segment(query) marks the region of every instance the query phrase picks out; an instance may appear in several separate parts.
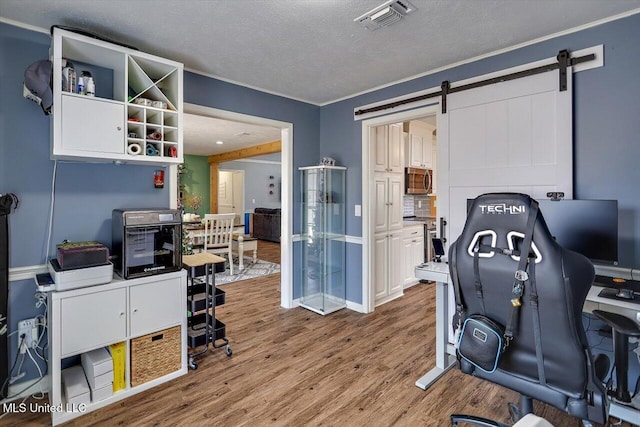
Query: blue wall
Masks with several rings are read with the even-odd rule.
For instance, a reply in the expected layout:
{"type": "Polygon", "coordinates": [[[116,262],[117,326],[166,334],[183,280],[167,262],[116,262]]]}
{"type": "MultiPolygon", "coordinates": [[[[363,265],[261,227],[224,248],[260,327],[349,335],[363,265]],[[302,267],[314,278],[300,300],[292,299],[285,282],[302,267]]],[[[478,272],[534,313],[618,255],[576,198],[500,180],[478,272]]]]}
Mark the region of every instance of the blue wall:
{"type": "MultiPolygon", "coordinates": [[[[640,62],[640,14],[626,18],[440,72],[322,107],[320,135],[320,156],[334,156],[339,164],[347,166],[347,234],[362,236],[362,218],[353,216],[353,206],[362,202],[361,122],[352,120],[354,108],[371,103],[438,86],[444,79],[453,82],[554,56],[562,49],[573,51],[604,43],[605,67],[574,73],[574,197],[580,199],[617,199],[619,203],[619,257],[621,266],[640,268],[640,199],[637,195],[637,187],[640,183],[640,169],[637,165],[640,154],[640,62]]],[[[348,268],[349,280],[346,298],[355,302],[361,302],[361,284],[358,280],[362,257],[355,249],[347,254],[352,258],[348,268]]]]}
{"type": "MultiPolygon", "coordinates": [[[[219,165],[220,170],[242,170],[245,172],[244,181],[245,188],[244,207],[245,212],[253,212],[256,207],[277,208],[281,208],[281,164],[265,163],[257,163],[249,161],[237,160],[239,161],[224,162],[219,165]],[[274,185],[274,188],[269,187],[270,183],[274,185]],[[273,190],[273,194],[269,194],[269,190],[273,190]],[[275,178],[270,179],[271,175],[275,178]]],[[[294,181],[298,181],[298,175],[294,173],[294,181]]]]}

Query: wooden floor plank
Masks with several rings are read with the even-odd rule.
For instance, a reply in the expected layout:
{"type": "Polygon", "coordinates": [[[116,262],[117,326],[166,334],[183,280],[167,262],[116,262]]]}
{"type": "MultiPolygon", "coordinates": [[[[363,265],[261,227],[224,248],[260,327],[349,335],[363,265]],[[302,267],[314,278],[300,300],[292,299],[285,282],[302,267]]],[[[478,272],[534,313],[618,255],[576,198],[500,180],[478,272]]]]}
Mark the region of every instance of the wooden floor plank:
{"type": "MultiPolygon", "coordinates": [[[[507,402],[517,400],[517,393],[452,370],[426,392],[413,385],[435,363],[435,286],[422,283],[406,290],[403,297],[377,308],[375,313],[365,315],[344,309],[324,317],[302,308],[280,309],[280,273],[275,275],[222,285],[227,294],[227,303],[217,308],[218,316],[226,325],[234,355],[228,358],[222,349],[212,351],[198,359],[199,368],[182,377],[70,422],[69,426],[137,425],[152,426],[246,426],[448,426],[450,413],[469,413],[508,422],[507,402]]],[[[0,425],[49,425],[50,419],[44,414],[10,414],[0,421],[0,425]]],[[[577,420],[545,405],[536,403],[536,411],[557,426],[577,426],[577,420]]],[[[279,263],[279,245],[261,241],[258,246],[260,258],[279,263]]]]}

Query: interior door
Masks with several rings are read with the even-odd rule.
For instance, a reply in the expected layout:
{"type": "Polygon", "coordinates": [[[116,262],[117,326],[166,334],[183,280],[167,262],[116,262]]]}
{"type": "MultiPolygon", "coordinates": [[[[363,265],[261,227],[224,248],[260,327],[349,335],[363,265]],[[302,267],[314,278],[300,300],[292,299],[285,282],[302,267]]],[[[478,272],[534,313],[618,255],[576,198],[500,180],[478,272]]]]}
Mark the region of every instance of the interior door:
{"type": "Polygon", "coordinates": [[[219,171],[218,192],[218,213],[233,213],[233,173],[229,171],[219,171]]]}
{"type": "Polygon", "coordinates": [[[447,96],[447,114],[438,113],[438,171],[437,175],[438,197],[437,203],[438,215],[445,218],[448,224],[444,233],[448,243],[455,241],[462,231],[466,218],[466,201],[483,193],[505,191],[526,193],[535,198],[545,198],[548,191],[563,191],[567,199],[572,198],[572,89],[571,72],[568,73],[568,87],[566,91],[559,91],[559,80],[557,71],[541,74],[455,93],[447,96]]]}
{"type": "Polygon", "coordinates": [[[232,211],[236,216],[234,220],[234,224],[241,224],[243,220],[244,204],[244,171],[234,171],[232,175],[232,211]]]}

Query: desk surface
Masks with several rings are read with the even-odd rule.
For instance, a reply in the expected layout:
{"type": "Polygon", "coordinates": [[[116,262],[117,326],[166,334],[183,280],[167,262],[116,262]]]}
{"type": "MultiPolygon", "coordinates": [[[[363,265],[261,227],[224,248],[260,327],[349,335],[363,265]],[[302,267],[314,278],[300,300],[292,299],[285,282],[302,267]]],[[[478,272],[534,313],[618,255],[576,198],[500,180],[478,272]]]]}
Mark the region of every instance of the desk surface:
{"type": "MultiPolygon", "coordinates": [[[[617,313],[629,317],[640,324],[640,304],[637,302],[630,302],[601,297],[597,294],[604,288],[596,284],[592,285],[586,299],[585,305],[583,311],[587,312],[591,312],[596,309],[617,313]]],[[[415,271],[416,277],[420,279],[440,282],[443,283],[449,283],[449,265],[446,263],[440,263],[430,262],[416,266],[415,271]]]]}
{"type": "Polygon", "coordinates": [[[189,267],[197,267],[202,266],[208,264],[213,264],[218,263],[225,262],[225,259],[219,256],[212,254],[204,252],[191,255],[184,255],[182,258],[183,264],[189,267]]]}

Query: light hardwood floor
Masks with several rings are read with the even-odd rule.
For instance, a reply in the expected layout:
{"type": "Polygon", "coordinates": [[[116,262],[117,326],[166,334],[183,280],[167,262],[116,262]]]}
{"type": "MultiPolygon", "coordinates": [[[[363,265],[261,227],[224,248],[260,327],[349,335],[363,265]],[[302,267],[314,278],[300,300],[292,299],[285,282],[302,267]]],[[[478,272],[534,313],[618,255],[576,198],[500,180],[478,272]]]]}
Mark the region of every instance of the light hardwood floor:
{"type": "MultiPolygon", "coordinates": [[[[199,358],[199,368],[180,378],[72,421],[71,426],[127,425],[162,426],[260,426],[264,425],[283,426],[448,426],[450,413],[468,413],[508,421],[507,401],[517,401],[516,393],[452,370],[427,391],[417,388],[413,383],[434,365],[435,291],[434,285],[420,284],[405,291],[405,296],[380,307],[372,314],[364,315],[345,309],[324,317],[301,308],[287,310],[280,308],[279,274],[223,285],[227,295],[227,304],[217,308],[219,318],[226,324],[234,355],[229,359],[221,348],[199,358]]],[[[546,405],[536,404],[536,412],[559,427],[580,425],[576,420],[546,405]]],[[[4,425],[47,425],[49,418],[44,414],[12,415],[0,421],[4,425]]],[[[274,245],[260,241],[259,249],[279,253],[274,245]]],[[[264,251],[258,257],[265,260],[264,251]]]]}

